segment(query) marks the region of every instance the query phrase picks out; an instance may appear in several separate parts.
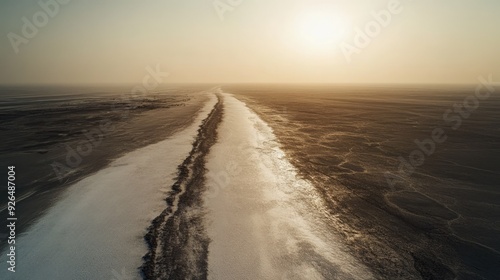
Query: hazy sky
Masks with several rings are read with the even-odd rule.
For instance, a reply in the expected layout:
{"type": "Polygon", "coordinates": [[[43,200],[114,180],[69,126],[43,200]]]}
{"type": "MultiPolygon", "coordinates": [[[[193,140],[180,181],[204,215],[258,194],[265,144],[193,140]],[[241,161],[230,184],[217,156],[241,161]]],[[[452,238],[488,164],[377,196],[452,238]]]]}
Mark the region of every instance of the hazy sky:
{"type": "Polygon", "coordinates": [[[213,83],[246,82],[399,83],[405,82],[458,83],[474,83],[479,75],[493,74],[494,80],[500,80],[500,0],[400,0],[399,13],[392,13],[390,22],[373,36],[369,45],[365,46],[355,43],[356,28],[364,29],[374,17],[372,13],[387,9],[390,0],[333,0],[325,1],[303,0],[243,0],[229,10],[225,3],[237,3],[237,0],[106,0],[68,1],[44,25],[43,10],[38,2],[47,3],[52,0],[30,1],[6,0],[0,2],[1,33],[0,54],[0,83],[136,83],[144,77],[146,66],[160,64],[162,70],[171,73],[166,82],[209,82],[213,83]],[[32,23],[35,14],[41,27],[29,38],[23,35],[24,16],[32,23]],[[348,60],[344,54],[347,45],[357,50],[348,60]],[[221,10],[217,11],[213,4],[218,4],[221,10]],[[16,55],[12,41],[19,51],[16,55]]]}

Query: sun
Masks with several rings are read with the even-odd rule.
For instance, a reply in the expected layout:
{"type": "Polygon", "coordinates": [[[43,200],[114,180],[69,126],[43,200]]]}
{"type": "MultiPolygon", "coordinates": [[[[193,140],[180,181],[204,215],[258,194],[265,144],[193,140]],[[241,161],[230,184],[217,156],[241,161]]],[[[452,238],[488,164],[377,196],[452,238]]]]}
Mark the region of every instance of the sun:
{"type": "Polygon", "coordinates": [[[310,50],[322,50],[330,48],[335,48],[336,44],[340,43],[346,31],[346,25],[341,17],[332,13],[317,11],[309,12],[303,14],[297,19],[299,40],[302,42],[302,45],[310,50]]]}

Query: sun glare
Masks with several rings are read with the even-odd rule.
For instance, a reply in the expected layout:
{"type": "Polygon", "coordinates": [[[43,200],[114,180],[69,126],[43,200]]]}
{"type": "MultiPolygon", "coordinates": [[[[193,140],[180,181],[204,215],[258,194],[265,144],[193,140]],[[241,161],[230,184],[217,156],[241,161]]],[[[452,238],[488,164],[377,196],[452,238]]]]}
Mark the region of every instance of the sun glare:
{"type": "Polygon", "coordinates": [[[340,43],[344,34],[346,31],[346,25],[341,18],[331,13],[321,12],[310,12],[301,16],[298,20],[298,28],[300,39],[303,45],[310,50],[316,50],[334,48],[336,44],[340,43]]]}

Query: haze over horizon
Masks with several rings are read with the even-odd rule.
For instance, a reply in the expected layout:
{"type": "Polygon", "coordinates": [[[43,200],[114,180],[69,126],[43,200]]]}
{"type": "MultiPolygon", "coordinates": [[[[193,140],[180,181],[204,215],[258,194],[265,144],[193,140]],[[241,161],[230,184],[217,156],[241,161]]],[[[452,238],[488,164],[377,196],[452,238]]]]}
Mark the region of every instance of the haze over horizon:
{"type": "Polygon", "coordinates": [[[224,14],[218,13],[214,5],[218,1],[164,1],[154,0],[146,2],[126,1],[72,1],[59,5],[60,10],[25,43],[17,44],[17,55],[10,34],[22,36],[23,16],[30,21],[36,13],[43,10],[37,1],[5,1],[0,4],[1,31],[4,36],[0,44],[0,84],[63,84],[131,83],[140,82],[145,75],[147,66],[160,65],[162,71],[170,73],[165,83],[420,83],[476,83],[478,76],[492,75],[494,80],[500,75],[499,37],[495,35],[500,24],[499,12],[500,2],[492,0],[468,1],[419,1],[401,0],[399,9],[371,40],[369,44],[351,56],[351,61],[347,60],[341,47],[344,42],[353,46],[357,28],[364,29],[382,9],[387,11],[390,0],[329,1],[279,0],[271,2],[262,0],[246,1],[229,9],[225,6],[224,14]]]}

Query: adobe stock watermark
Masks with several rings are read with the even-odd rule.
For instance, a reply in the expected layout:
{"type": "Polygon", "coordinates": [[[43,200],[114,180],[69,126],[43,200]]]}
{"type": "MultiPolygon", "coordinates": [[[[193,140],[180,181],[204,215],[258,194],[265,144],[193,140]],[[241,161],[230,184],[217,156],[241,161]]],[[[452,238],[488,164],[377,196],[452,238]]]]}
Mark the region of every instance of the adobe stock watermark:
{"type": "MultiPolygon", "coordinates": [[[[77,143],[75,147],[65,144],[66,153],[64,162],[53,161],[50,165],[60,182],[82,164],[84,158],[89,155],[97,148],[101,145],[105,136],[113,132],[116,128],[112,120],[108,118],[101,121],[98,126],[90,130],[86,130],[82,131],[83,139],[77,143]]],[[[148,93],[158,88],[158,86],[162,83],[164,78],[168,77],[169,73],[165,72],[161,72],[159,63],[155,68],[149,66],[145,69],[147,73],[142,80],[142,84],[135,86],[129,93],[121,94],[120,99],[126,103],[123,104],[130,104],[132,99],[145,98],[148,93]]],[[[130,105],[124,108],[118,108],[113,104],[112,112],[120,111],[120,115],[121,119],[126,119],[129,115],[132,108],[130,105]]]]}
{"type": "Polygon", "coordinates": [[[122,267],[121,272],[119,272],[114,269],[111,270],[113,277],[112,276],[111,280],[132,280],[136,279],[132,274],[127,272],[125,268],[126,267],[122,267]]]}
{"type": "Polygon", "coordinates": [[[226,12],[234,12],[235,9],[242,4],[243,0],[214,0],[213,2],[213,6],[218,16],[221,21],[224,21],[226,12]]]}
{"type": "Polygon", "coordinates": [[[15,53],[18,54],[20,50],[20,46],[23,44],[28,44],[30,40],[34,38],[38,34],[40,29],[46,26],[49,22],[49,20],[59,14],[62,6],[68,4],[72,0],[40,0],[38,3],[41,9],[33,14],[31,20],[26,17],[21,18],[23,25],[21,29],[20,35],[13,32],[8,32],[7,36],[15,53]]]}
{"type": "MultiPolygon", "coordinates": [[[[398,157],[399,164],[397,173],[385,172],[385,176],[388,184],[393,191],[397,182],[409,177],[414,173],[417,167],[422,166],[425,162],[426,158],[432,156],[435,152],[439,144],[443,144],[448,138],[445,128],[441,127],[436,127],[431,132],[429,137],[423,140],[415,139],[414,141],[416,148],[408,154],[406,158],[402,156],[398,157]]],[[[478,79],[480,83],[477,86],[474,93],[469,95],[459,103],[453,104],[453,109],[449,109],[445,111],[442,117],[445,124],[454,131],[460,128],[464,120],[469,118],[472,114],[475,111],[480,107],[481,101],[486,101],[492,94],[496,92],[495,84],[490,73],[489,78],[479,77],[478,79]]]]}
{"type": "Polygon", "coordinates": [[[372,19],[365,24],[363,28],[357,27],[353,28],[355,33],[351,44],[344,41],[339,46],[348,64],[352,62],[352,56],[355,54],[359,54],[372,43],[373,39],[380,35],[383,29],[387,28],[391,24],[394,15],[400,14],[404,8],[399,0],[392,0],[387,4],[387,8],[379,11],[372,11],[371,13],[372,19]]]}

